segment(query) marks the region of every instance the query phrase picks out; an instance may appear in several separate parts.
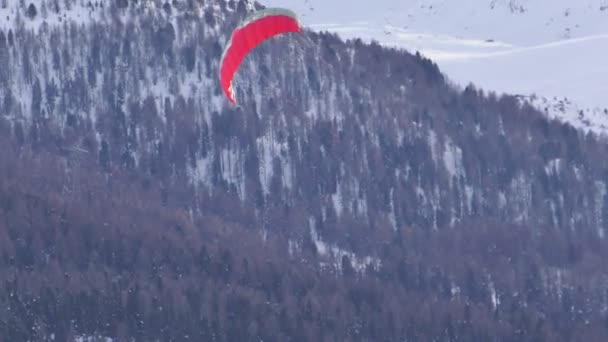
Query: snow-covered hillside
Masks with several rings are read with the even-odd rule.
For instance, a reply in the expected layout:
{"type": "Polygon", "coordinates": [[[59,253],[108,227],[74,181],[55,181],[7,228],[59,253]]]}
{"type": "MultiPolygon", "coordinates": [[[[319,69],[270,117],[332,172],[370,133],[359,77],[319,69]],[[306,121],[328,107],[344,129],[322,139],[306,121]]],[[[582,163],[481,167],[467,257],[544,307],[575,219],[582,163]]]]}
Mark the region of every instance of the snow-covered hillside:
{"type": "Polygon", "coordinates": [[[467,39],[491,39],[517,45],[529,46],[567,38],[577,38],[604,33],[608,30],[608,1],[604,0],[464,0],[460,1],[440,0],[380,0],[372,2],[355,2],[343,0],[330,1],[314,0],[266,0],[264,4],[270,6],[288,6],[298,12],[306,24],[336,24],[341,25],[357,23],[366,23],[373,26],[384,25],[392,26],[417,32],[424,32],[434,34],[448,34],[455,37],[467,39]]]}
{"type": "Polygon", "coordinates": [[[608,124],[608,116],[603,114],[608,103],[608,0],[553,0],[469,0],[465,1],[423,0],[414,1],[380,0],[373,3],[359,2],[308,0],[267,0],[267,5],[292,7],[300,13],[303,22],[313,29],[336,32],[345,38],[359,37],[368,41],[373,39],[385,45],[415,50],[434,60],[451,80],[464,86],[470,82],[487,90],[530,96],[535,94],[550,107],[561,107],[560,103],[572,103],[563,111],[551,112],[553,117],[561,117],[577,127],[602,132],[608,124]],[[593,112],[600,115],[586,115],[593,112]],[[584,116],[578,115],[582,109],[584,116]]]}

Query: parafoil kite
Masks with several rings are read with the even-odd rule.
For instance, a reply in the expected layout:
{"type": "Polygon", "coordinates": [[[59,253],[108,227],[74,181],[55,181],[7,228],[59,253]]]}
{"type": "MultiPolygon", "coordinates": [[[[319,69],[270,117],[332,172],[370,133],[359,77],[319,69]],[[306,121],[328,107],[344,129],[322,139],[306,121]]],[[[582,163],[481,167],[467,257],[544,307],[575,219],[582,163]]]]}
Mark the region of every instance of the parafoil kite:
{"type": "Polygon", "coordinates": [[[253,13],[247,17],[241,25],[234,30],[224,50],[220,63],[220,80],[221,86],[226,96],[232,103],[236,103],[234,90],[232,80],[241,63],[250,51],[268,39],[274,36],[290,32],[300,32],[301,28],[300,24],[294,12],[281,8],[268,8],[253,13]]]}

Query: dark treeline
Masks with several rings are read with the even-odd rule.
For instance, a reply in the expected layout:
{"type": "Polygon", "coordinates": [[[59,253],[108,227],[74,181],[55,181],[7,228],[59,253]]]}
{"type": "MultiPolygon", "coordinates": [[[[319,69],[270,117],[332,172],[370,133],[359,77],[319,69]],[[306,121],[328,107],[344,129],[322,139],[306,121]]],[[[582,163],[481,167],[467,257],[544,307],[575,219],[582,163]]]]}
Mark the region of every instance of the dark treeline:
{"type": "MultiPolygon", "coordinates": [[[[592,233],[531,229],[497,222],[466,221],[453,228],[439,231],[404,229],[382,243],[381,267],[356,273],[346,256],[339,267],[319,271],[316,245],[306,242],[298,256],[290,256],[286,248],[287,242],[282,234],[274,234],[264,241],[256,231],[211,214],[192,220],[185,211],[164,207],[155,190],[132,185],[142,180],[134,173],[114,174],[111,178],[82,164],[70,172],[81,174],[79,188],[65,194],[65,159],[46,153],[34,154],[3,137],[0,164],[0,335],[3,341],[49,340],[66,341],[80,335],[113,337],[122,340],[270,341],[399,341],[406,340],[476,341],[600,341],[608,338],[608,320],[605,314],[608,295],[602,276],[608,251],[605,240],[597,240],[592,233]]],[[[238,214],[239,207],[224,208],[238,214]]],[[[368,238],[381,240],[381,232],[368,238]]]]}

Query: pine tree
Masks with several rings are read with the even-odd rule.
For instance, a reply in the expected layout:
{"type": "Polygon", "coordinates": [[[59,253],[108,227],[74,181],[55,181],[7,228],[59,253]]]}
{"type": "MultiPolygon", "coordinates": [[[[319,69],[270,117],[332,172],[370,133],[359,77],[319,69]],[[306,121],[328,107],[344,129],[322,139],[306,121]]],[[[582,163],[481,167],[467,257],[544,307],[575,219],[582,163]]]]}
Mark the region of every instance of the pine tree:
{"type": "Polygon", "coordinates": [[[27,9],[26,15],[31,19],[34,19],[37,15],[37,10],[36,6],[32,3],[31,2],[27,9]]]}

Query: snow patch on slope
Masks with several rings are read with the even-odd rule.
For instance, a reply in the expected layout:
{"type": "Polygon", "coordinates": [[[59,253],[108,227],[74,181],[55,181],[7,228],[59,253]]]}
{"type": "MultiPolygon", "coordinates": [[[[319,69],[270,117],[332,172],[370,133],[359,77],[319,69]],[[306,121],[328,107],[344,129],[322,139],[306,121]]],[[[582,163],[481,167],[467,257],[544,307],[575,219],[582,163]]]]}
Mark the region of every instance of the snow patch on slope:
{"type": "Polygon", "coordinates": [[[459,177],[464,176],[464,169],[462,159],[462,150],[452,142],[447,136],[444,145],[444,152],[443,157],[444,165],[450,176],[449,178],[450,184],[454,178],[458,179],[459,177]]]}
{"type": "Polygon", "coordinates": [[[342,269],[342,259],[344,256],[348,257],[354,269],[359,273],[364,272],[368,266],[378,269],[381,265],[380,259],[370,256],[359,257],[354,253],[350,251],[342,249],[334,244],[330,244],[322,240],[316,229],[316,222],[314,218],[310,217],[309,220],[310,232],[312,240],[320,256],[330,259],[329,263],[322,263],[321,266],[333,268],[340,270],[342,269]]]}
{"type": "Polygon", "coordinates": [[[263,190],[267,196],[270,192],[270,186],[274,174],[275,160],[278,160],[282,175],[281,181],[281,185],[287,189],[291,189],[293,185],[293,181],[296,176],[293,166],[289,157],[289,148],[287,142],[281,142],[277,140],[274,133],[271,130],[270,132],[261,137],[257,138],[257,152],[260,157],[260,180],[263,190]]]}
{"type": "MultiPolygon", "coordinates": [[[[541,111],[548,117],[552,119],[556,119],[564,121],[585,132],[591,131],[600,134],[604,134],[608,133],[608,107],[604,108],[596,107],[582,107],[580,104],[572,102],[569,98],[560,98],[556,97],[550,98],[536,96],[520,96],[521,99],[528,102],[541,111]]],[[[608,98],[608,91],[606,93],[608,98]]]]}
{"type": "Polygon", "coordinates": [[[605,183],[601,181],[595,181],[596,188],[595,207],[595,222],[598,232],[598,236],[603,239],[605,236],[603,221],[604,202],[607,194],[607,187],[605,183]]]}
{"type": "Polygon", "coordinates": [[[245,178],[242,159],[241,152],[236,144],[231,144],[230,148],[222,149],[220,155],[220,164],[223,179],[230,184],[235,186],[241,200],[245,200],[245,178]]]}

